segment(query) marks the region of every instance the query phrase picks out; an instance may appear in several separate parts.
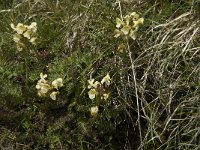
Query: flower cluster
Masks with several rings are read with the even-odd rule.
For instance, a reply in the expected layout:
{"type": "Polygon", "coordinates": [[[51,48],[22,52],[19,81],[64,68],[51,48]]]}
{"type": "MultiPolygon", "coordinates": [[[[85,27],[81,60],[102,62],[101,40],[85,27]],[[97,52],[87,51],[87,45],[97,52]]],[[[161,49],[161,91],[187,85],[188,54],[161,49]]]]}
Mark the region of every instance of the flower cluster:
{"type": "MultiPolygon", "coordinates": [[[[111,82],[111,79],[108,73],[101,81],[102,82],[96,81],[93,79],[88,80],[88,89],[90,89],[88,93],[90,99],[93,100],[98,97],[105,100],[107,103],[107,101],[109,97],[109,93],[107,93],[104,87],[105,86],[109,86],[111,82]]],[[[91,116],[96,116],[98,112],[98,106],[94,106],[96,107],[91,107],[90,112],[91,112],[91,116]]]]}
{"type": "Polygon", "coordinates": [[[27,40],[32,44],[36,44],[35,41],[36,41],[36,37],[32,36],[36,33],[37,29],[37,24],[36,22],[32,22],[29,26],[27,25],[21,24],[23,23],[18,23],[16,27],[14,24],[9,25],[11,26],[11,28],[17,33],[14,33],[13,38],[14,42],[15,41],[18,51],[22,51],[26,46],[25,47],[25,43],[27,40]]]}
{"type": "Polygon", "coordinates": [[[48,94],[52,100],[56,100],[56,97],[59,93],[59,88],[63,86],[63,82],[62,78],[58,78],[51,83],[51,86],[45,78],[47,78],[47,77],[46,73],[44,76],[43,73],[40,73],[40,80],[38,80],[38,82],[36,86],[36,88],[38,91],[38,95],[41,97],[46,97],[48,94]]]}
{"type": "Polygon", "coordinates": [[[144,20],[144,18],[139,18],[139,16],[136,12],[132,12],[130,15],[126,15],[123,19],[125,20],[121,20],[120,18],[116,18],[116,27],[117,29],[115,30],[116,34],[115,36],[116,38],[120,36],[128,36],[132,38],[134,40],[136,39],[136,35],[140,25],[143,24],[144,20]]]}

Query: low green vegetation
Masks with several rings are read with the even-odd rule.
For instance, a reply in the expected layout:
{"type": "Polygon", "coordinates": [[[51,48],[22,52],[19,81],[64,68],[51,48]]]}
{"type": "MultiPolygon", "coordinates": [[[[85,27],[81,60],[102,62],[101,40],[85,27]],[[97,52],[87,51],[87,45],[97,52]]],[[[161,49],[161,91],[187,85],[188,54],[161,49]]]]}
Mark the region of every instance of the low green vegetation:
{"type": "Polygon", "coordinates": [[[0,5],[0,117],[0,149],[8,149],[25,150],[34,149],[38,150],[49,149],[78,149],[82,150],[95,149],[166,150],[195,150],[200,149],[200,39],[200,0],[89,0],[1,0],[0,5]]]}

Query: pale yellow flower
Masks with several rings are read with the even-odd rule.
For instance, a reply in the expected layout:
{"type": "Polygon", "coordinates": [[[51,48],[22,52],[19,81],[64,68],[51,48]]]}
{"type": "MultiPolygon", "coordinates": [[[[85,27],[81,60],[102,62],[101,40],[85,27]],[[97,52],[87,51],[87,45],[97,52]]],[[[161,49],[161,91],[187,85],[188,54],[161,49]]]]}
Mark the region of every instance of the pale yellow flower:
{"type": "Polygon", "coordinates": [[[126,22],[126,25],[129,25],[130,21],[130,18],[132,18],[128,15],[127,14],[124,18],[126,22]]]}
{"type": "Polygon", "coordinates": [[[135,21],[134,22],[133,28],[134,27],[136,27],[140,25],[141,24],[143,24],[144,20],[144,18],[141,18],[139,19],[135,21]]]}
{"type": "Polygon", "coordinates": [[[39,82],[47,83],[46,79],[44,78],[47,78],[47,74],[40,73],[40,78],[39,82]]]}
{"type": "Polygon", "coordinates": [[[103,97],[106,102],[109,97],[109,94],[105,93],[104,92],[103,97]]]}
{"type": "Polygon", "coordinates": [[[89,89],[93,87],[94,87],[94,79],[90,79],[89,81],[88,79],[88,85],[89,83],[88,88],[89,89]]]}
{"type": "Polygon", "coordinates": [[[27,26],[21,23],[18,23],[16,27],[14,26],[16,25],[12,24],[10,25],[12,29],[16,31],[18,34],[22,34],[27,28],[27,26]]]}
{"type": "Polygon", "coordinates": [[[37,30],[37,23],[36,22],[32,22],[31,25],[28,26],[27,29],[32,31],[34,34],[37,30]]]}
{"type": "Polygon", "coordinates": [[[110,85],[111,79],[108,73],[103,79],[102,78],[101,84],[105,83],[106,85],[110,85]]]}
{"type": "Polygon", "coordinates": [[[40,90],[41,93],[45,94],[51,89],[50,85],[46,83],[38,82],[36,86],[36,89],[40,90]]]}
{"type": "Polygon", "coordinates": [[[128,36],[132,38],[134,41],[136,38],[136,32],[138,31],[140,24],[143,24],[144,20],[144,18],[139,18],[139,14],[135,13],[137,12],[133,12],[129,15],[127,15],[124,17],[124,21],[118,18],[116,18],[116,28],[118,29],[115,29],[115,33],[116,33],[114,37],[118,38],[120,36],[128,36]]]}
{"type": "Polygon", "coordinates": [[[90,99],[94,99],[98,93],[95,89],[90,89],[90,91],[88,93],[90,99]]]}
{"type": "Polygon", "coordinates": [[[134,40],[136,39],[137,30],[130,30],[130,32],[129,36],[134,40]]]}
{"type": "Polygon", "coordinates": [[[119,28],[124,25],[124,23],[120,18],[116,18],[116,24],[117,22],[116,27],[119,28]]]}
{"type": "Polygon", "coordinates": [[[51,88],[49,84],[43,84],[40,90],[41,90],[42,93],[47,93],[51,88]]]}
{"type": "Polygon", "coordinates": [[[41,98],[42,97],[49,95],[52,100],[56,100],[56,97],[59,93],[59,91],[53,91],[52,92],[53,88],[59,89],[58,88],[63,86],[62,79],[63,78],[59,78],[55,80],[52,83],[52,87],[49,83],[48,85],[48,81],[46,80],[47,76],[47,74],[40,73],[40,80],[38,80],[38,82],[36,86],[37,91],[38,89],[38,94],[41,98]],[[50,92],[50,96],[49,94],[50,92]]]}
{"type": "Polygon", "coordinates": [[[29,41],[30,42],[34,45],[37,43],[35,42],[37,38],[36,37],[32,37],[29,41]]]}
{"type": "Polygon", "coordinates": [[[100,85],[102,84],[98,81],[93,80],[95,79],[90,79],[89,81],[88,79],[89,86],[88,84],[88,89],[95,88],[97,88],[98,85],[100,85]],[[95,81],[95,82],[94,83],[94,81],[95,81]]]}
{"type": "Polygon", "coordinates": [[[92,87],[97,88],[98,85],[102,85],[101,84],[99,81],[95,81],[94,86],[92,87]]]}
{"type": "Polygon", "coordinates": [[[23,35],[25,38],[30,39],[32,34],[32,30],[27,30],[23,35]]]}
{"type": "Polygon", "coordinates": [[[123,34],[123,32],[117,29],[116,28],[115,33],[116,33],[114,37],[117,38],[121,35],[123,34]]]}
{"type": "Polygon", "coordinates": [[[99,110],[98,107],[99,106],[95,106],[90,108],[90,112],[91,116],[96,116],[97,115],[99,110]]]}
{"type": "Polygon", "coordinates": [[[32,34],[35,33],[36,33],[37,29],[37,23],[36,22],[32,22],[30,26],[28,26],[26,32],[22,35],[28,39],[31,39],[32,34]]]}
{"type": "Polygon", "coordinates": [[[135,12],[133,12],[129,15],[132,16],[133,16],[135,20],[139,19],[139,15],[135,12]]]}
{"type": "Polygon", "coordinates": [[[56,100],[56,96],[60,93],[58,91],[54,92],[56,91],[52,92],[50,95],[50,97],[52,100],[56,100]]]}
{"type": "Polygon", "coordinates": [[[38,82],[36,86],[36,88],[38,91],[38,95],[41,96],[45,95],[50,89],[51,91],[51,86],[49,85],[45,79],[47,77],[46,73],[44,76],[43,73],[40,73],[40,80],[38,80],[38,82]]]}
{"type": "Polygon", "coordinates": [[[21,38],[22,39],[21,35],[17,34],[16,32],[13,36],[13,40],[17,43],[20,42],[21,38]]]}
{"type": "Polygon", "coordinates": [[[16,31],[16,28],[14,24],[12,22],[10,25],[12,29],[16,31]]]}
{"type": "Polygon", "coordinates": [[[46,94],[42,93],[39,89],[37,93],[39,97],[46,97],[46,94]]]}
{"type": "Polygon", "coordinates": [[[52,86],[57,89],[63,86],[63,79],[62,78],[58,78],[52,82],[52,86]]]}
{"type": "Polygon", "coordinates": [[[120,30],[126,35],[128,35],[130,30],[131,30],[131,26],[127,25],[125,26],[120,30]]]}
{"type": "Polygon", "coordinates": [[[144,18],[140,18],[138,21],[142,24],[144,23],[144,18]]]}

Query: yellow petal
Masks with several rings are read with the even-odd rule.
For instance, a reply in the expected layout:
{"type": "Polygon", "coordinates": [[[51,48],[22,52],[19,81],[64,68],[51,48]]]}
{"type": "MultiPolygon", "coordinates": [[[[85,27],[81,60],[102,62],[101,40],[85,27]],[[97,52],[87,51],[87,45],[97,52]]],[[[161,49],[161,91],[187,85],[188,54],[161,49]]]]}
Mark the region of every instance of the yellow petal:
{"type": "Polygon", "coordinates": [[[91,115],[92,116],[96,116],[98,113],[98,106],[94,106],[96,107],[91,107],[90,111],[91,115]]]}
{"type": "Polygon", "coordinates": [[[37,96],[44,97],[47,95],[43,93],[39,90],[38,90],[37,94],[39,95],[37,96]]]}
{"type": "Polygon", "coordinates": [[[124,26],[124,22],[119,18],[116,18],[116,24],[117,22],[116,27],[116,28],[120,28],[123,24],[124,26]]]}
{"type": "Polygon", "coordinates": [[[29,29],[27,30],[31,30],[34,34],[37,30],[37,23],[36,22],[32,22],[30,26],[26,27],[29,29]]]}
{"type": "Polygon", "coordinates": [[[114,37],[117,38],[122,34],[123,34],[123,32],[117,29],[115,29],[115,33],[116,33],[114,37]]]}
{"type": "Polygon", "coordinates": [[[52,82],[52,86],[57,89],[63,86],[63,82],[62,78],[58,78],[52,82]]]}
{"type": "Polygon", "coordinates": [[[115,34],[115,36],[113,37],[117,38],[121,35],[119,34],[115,34]]]}
{"type": "Polygon", "coordinates": [[[41,87],[41,92],[43,93],[47,93],[51,88],[49,84],[42,84],[41,87]]]}
{"type": "Polygon", "coordinates": [[[32,34],[32,31],[30,30],[28,30],[22,35],[28,39],[30,39],[32,34]]]}
{"type": "Polygon", "coordinates": [[[35,42],[37,38],[35,37],[33,37],[28,41],[34,45],[37,43],[35,42]]]}
{"type": "Polygon", "coordinates": [[[105,93],[106,94],[103,94],[104,99],[106,102],[109,97],[109,94],[105,93]]]}
{"type": "Polygon", "coordinates": [[[126,35],[128,35],[128,34],[131,28],[129,25],[127,25],[125,26],[120,30],[126,35]]]}
{"type": "Polygon", "coordinates": [[[98,91],[97,93],[95,89],[91,89],[88,93],[90,99],[94,99],[98,93],[98,91]]]}
{"type": "Polygon", "coordinates": [[[16,30],[18,34],[22,34],[26,29],[26,25],[25,27],[22,23],[18,23],[16,27],[16,30]]]}
{"type": "Polygon", "coordinates": [[[16,33],[13,35],[13,39],[16,43],[20,42],[21,38],[22,38],[21,35],[20,35],[16,33]]]}
{"type": "Polygon", "coordinates": [[[42,75],[44,74],[42,73],[40,73],[40,77],[41,79],[37,82],[40,83],[47,83],[46,79],[44,78],[47,78],[47,74],[42,75]]]}
{"type": "Polygon", "coordinates": [[[90,79],[89,81],[88,79],[89,86],[88,84],[88,89],[92,88],[93,86],[94,88],[94,79],[90,79]]]}
{"type": "Polygon", "coordinates": [[[135,12],[132,12],[130,16],[133,16],[135,20],[138,20],[139,19],[139,15],[135,12]]]}
{"type": "Polygon", "coordinates": [[[137,34],[136,30],[131,30],[129,35],[134,41],[136,38],[136,32],[137,34]]]}
{"type": "Polygon", "coordinates": [[[101,83],[97,81],[94,83],[94,88],[97,88],[98,85],[101,85],[101,83]]]}
{"type": "Polygon", "coordinates": [[[110,85],[111,78],[110,77],[108,73],[102,80],[101,82],[102,84],[105,83],[106,85],[110,85]]]}
{"type": "Polygon", "coordinates": [[[14,24],[12,22],[10,25],[12,29],[16,31],[16,28],[14,24]]]}
{"type": "Polygon", "coordinates": [[[124,17],[126,21],[126,25],[129,25],[130,20],[130,16],[128,15],[127,15],[124,17]]]}
{"type": "Polygon", "coordinates": [[[56,96],[60,93],[57,91],[56,93],[55,91],[50,94],[50,98],[53,100],[56,100],[56,96]]]}
{"type": "Polygon", "coordinates": [[[144,18],[141,18],[138,20],[140,24],[143,24],[144,20],[144,18]]]}

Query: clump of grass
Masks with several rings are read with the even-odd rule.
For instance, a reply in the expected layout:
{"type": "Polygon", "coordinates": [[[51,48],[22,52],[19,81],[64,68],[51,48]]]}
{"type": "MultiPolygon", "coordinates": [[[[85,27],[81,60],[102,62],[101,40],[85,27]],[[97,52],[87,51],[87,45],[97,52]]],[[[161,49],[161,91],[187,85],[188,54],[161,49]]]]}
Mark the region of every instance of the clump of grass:
{"type": "Polygon", "coordinates": [[[145,0],[137,1],[129,0],[105,1],[85,0],[72,2],[68,1],[52,1],[48,0],[42,1],[10,1],[0,4],[0,80],[1,85],[0,90],[0,147],[12,149],[140,149],[198,149],[200,144],[199,139],[199,117],[200,77],[199,55],[200,49],[199,38],[199,0],[185,1],[180,0],[176,1],[149,1],[145,0]],[[36,44],[29,47],[32,55],[28,56],[29,63],[27,64],[28,75],[24,67],[24,58],[19,54],[13,41],[11,23],[16,24],[20,22],[26,24],[37,22],[37,39],[36,44]],[[115,39],[116,18],[122,18],[134,11],[138,13],[144,20],[133,39],[121,36],[115,39]],[[50,84],[56,79],[62,79],[62,86],[56,89],[60,95],[46,96],[38,96],[36,86],[40,77],[40,73],[48,74],[48,80],[50,84]],[[109,86],[91,83],[98,100],[93,98],[94,94],[88,93],[88,80],[93,78],[97,81],[101,81],[107,73],[109,86]],[[104,94],[107,94],[105,99],[104,94]]]}

